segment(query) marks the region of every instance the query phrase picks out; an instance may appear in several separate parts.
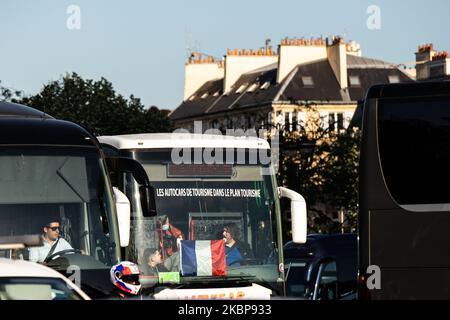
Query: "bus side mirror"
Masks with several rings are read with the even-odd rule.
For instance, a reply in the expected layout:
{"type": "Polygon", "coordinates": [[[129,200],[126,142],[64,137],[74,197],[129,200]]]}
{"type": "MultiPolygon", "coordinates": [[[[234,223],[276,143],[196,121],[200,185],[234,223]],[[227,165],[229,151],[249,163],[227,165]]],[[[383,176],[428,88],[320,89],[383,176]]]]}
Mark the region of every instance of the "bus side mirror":
{"type": "Polygon", "coordinates": [[[143,215],[145,217],[149,217],[156,216],[157,213],[156,208],[155,191],[153,186],[141,186],[139,189],[141,206],[143,215]]]}
{"type": "Polygon", "coordinates": [[[299,244],[306,243],[307,231],[307,210],[306,203],[303,197],[298,193],[292,190],[282,187],[278,187],[278,193],[280,198],[284,197],[290,199],[291,205],[291,211],[292,233],[292,242],[299,244]]]}
{"type": "Polygon", "coordinates": [[[151,185],[147,174],[145,170],[139,162],[133,159],[124,157],[106,157],[106,161],[109,172],[117,175],[123,172],[130,172],[135,180],[140,185],[139,190],[140,201],[143,214],[144,217],[149,217],[156,216],[156,206],[155,193],[154,189],[151,185]]]}
{"type": "Polygon", "coordinates": [[[113,187],[116,209],[117,213],[119,233],[120,245],[122,247],[128,246],[130,238],[130,222],[131,208],[130,203],[126,195],[121,192],[117,187],[113,187]]]}

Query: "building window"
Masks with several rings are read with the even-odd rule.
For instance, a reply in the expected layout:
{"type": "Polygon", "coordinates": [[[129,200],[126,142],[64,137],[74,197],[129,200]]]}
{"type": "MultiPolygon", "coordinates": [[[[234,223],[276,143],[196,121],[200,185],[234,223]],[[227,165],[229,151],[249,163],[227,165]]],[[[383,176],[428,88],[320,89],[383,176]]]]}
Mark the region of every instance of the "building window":
{"type": "Polygon", "coordinates": [[[271,130],[272,126],[272,113],[273,112],[269,111],[266,116],[265,119],[265,127],[267,130],[271,130]]]}
{"type": "Polygon", "coordinates": [[[255,116],[253,115],[252,114],[249,118],[249,122],[250,128],[254,128],[256,123],[255,122],[255,116]]]}
{"type": "Polygon", "coordinates": [[[329,113],[328,116],[329,130],[335,132],[340,132],[345,129],[344,124],[344,117],[343,113],[329,113]]]}
{"type": "Polygon", "coordinates": [[[328,118],[329,126],[329,130],[331,131],[335,131],[335,123],[336,125],[335,113],[329,113],[328,118]]]}
{"type": "Polygon", "coordinates": [[[293,113],[292,114],[292,131],[296,132],[297,130],[298,132],[298,124],[297,113],[295,112],[293,113]]]}
{"type": "Polygon", "coordinates": [[[265,83],[261,85],[260,89],[263,90],[267,89],[268,87],[269,89],[270,83],[271,82],[267,81],[265,83]]]}
{"type": "Polygon", "coordinates": [[[238,117],[234,116],[232,118],[232,128],[235,129],[237,128],[237,118],[238,117]]]}
{"type": "Polygon", "coordinates": [[[349,76],[349,80],[350,86],[355,87],[360,87],[361,85],[361,84],[359,76],[349,76]]]}
{"type": "Polygon", "coordinates": [[[206,99],[204,98],[208,97],[209,93],[208,95],[208,92],[205,92],[201,97],[201,99],[206,99]]]}
{"type": "Polygon", "coordinates": [[[290,132],[290,113],[286,112],[285,114],[284,112],[284,130],[287,131],[289,130],[290,132]]]}
{"type": "Polygon", "coordinates": [[[302,80],[304,87],[312,87],[314,86],[314,82],[312,77],[310,76],[304,76],[303,75],[302,80]]]}
{"type": "Polygon", "coordinates": [[[306,126],[306,112],[299,112],[297,113],[298,121],[298,128],[300,131],[303,125],[304,129],[306,126]]]}
{"type": "Polygon", "coordinates": [[[259,83],[255,83],[250,86],[249,87],[247,90],[247,92],[253,92],[259,87],[259,83]]]}
{"type": "Polygon", "coordinates": [[[237,91],[236,89],[236,93],[241,93],[246,89],[248,85],[246,84],[242,84],[238,89],[237,91]]]}
{"type": "Polygon", "coordinates": [[[397,75],[391,75],[388,77],[389,83],[399,83],[400,81],[399,76],[397,75]]]}
{"type": "Polygon", "coordinates": [[[344,120],[343,113],[337,113],[337,126],[338,132],[339,132],[344,129],[344,120]]]}
{"type": "Polygon", "coordinates": [[[241,115],[240,124],[240,128],[245,129],[246,125],[247,125],[246,122],[247,119],[245,115],[241,115]]]}

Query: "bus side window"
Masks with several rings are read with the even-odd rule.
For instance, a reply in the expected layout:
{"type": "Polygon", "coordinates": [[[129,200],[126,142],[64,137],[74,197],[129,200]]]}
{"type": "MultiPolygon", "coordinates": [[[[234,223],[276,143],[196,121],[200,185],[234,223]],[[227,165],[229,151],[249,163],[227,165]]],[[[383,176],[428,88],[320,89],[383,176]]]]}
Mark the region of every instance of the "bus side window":
{"type": "Polygon", "coordinates": [[[316,291],[313,299],[324,300],[336,300],[338,293],[338,285],[337,276],[336,261],[331,261],[333,262],[322,263],[319,268],[319,273],[318,278],[316,284],[316,291]]]}

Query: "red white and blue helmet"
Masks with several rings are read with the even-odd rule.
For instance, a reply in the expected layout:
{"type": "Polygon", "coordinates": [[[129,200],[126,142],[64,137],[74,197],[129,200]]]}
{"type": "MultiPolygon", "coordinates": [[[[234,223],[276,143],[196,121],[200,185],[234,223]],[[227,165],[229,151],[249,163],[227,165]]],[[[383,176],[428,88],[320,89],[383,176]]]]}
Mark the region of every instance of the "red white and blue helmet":
{"type": "Polygon", "coordinates": [[[129,294],[137,295],[141,289],[141,285],[139,279],[140,272],[138,267],[135,263],[127,261],[122,261],[111,268],[110,272],[111,280],[114,286],[125,292],[129,294]]]}

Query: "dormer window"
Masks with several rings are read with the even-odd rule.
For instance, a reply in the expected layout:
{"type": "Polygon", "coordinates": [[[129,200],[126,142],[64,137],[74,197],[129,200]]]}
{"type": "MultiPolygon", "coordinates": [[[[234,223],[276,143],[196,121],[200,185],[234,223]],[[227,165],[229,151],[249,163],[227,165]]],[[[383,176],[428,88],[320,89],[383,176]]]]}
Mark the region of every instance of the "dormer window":
{"type": "Polygon", "coordinates": [[[249,87],[247,90],[247,92],[253,92],[259,87],[259,83],[255,83],[250,86],[249,87]]]}
{"type": "Polygon", "coordinates": [[[268,87],[269,89],[270,83],[271,82],[267,81],[265,83],[261,85],[260,89],[263,90],[267,89],[268,87]]]}
{"type": "Polygon", "coordinates": [[[360,87],[361,85],[361,84],[359,76],[349,76],[349,83],[351,87],[360,87]]]}
{"type": "Polygon", "coordinates": [[[399,83],[400,81],[399,76],[397,75],[391,75],[388,77],[389,83],[399,83]]]}
{"type": "Polygon", "coordinates": [[[303,75],[302,80],[304,87],[314,87],[314,82],[312,77],[310,76],[304,76],[303,75]]]}
{"type": "Polygon", "coordinates": [[[238,89],[237,91],[236,89],[236,93],[241,93],[246,89],[248,85],[246,84],[241,85],[238,89]]]}

